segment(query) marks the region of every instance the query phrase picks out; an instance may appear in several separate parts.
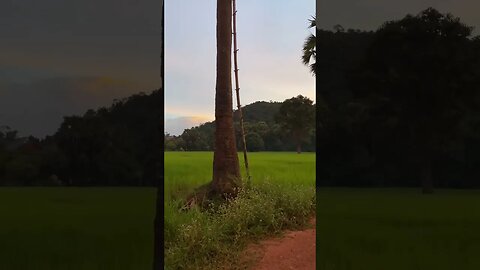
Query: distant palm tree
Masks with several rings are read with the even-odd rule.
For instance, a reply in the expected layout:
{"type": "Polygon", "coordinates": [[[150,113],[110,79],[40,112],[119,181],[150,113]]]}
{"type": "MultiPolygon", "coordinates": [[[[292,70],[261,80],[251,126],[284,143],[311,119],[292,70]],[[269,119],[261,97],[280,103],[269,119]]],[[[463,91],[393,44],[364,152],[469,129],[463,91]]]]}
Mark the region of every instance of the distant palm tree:
{"type": "MultiPolygon", "coordinates": [[[[314,76],[316,76],[316,38],[315,34],[310,34],[307,38],[304,43],[303,48],[302,62],[307,66],[309,66],[314,76]]],[[[316,17],[312,15],[312,19],[309,19],[310,25],[309,23],[309,28],[316,28],[316,17]]]]}

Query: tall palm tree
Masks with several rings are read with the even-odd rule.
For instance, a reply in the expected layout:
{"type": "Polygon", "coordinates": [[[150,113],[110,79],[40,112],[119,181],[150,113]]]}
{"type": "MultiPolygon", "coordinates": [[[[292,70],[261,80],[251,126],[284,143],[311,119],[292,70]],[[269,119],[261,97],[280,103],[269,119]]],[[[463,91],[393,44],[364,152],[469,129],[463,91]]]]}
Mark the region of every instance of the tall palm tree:
{"type": "MultiPolygon", "coordinates": [[[[316,38],[315,34],[310,34],[306,39],[304,43],[303,48],[302,62],[307,66],[309,66],[313,75],[316,76],[316,38]]],[[[309,23],[309,28],[315,28],[316,30],[316,17],[314,16],[313,15],[312,19],[309,19],[310,25],[309,23]]]]}
{"type": "Polygon", "coordinates": [[[213,167],[213,179],[211,185],[212,191],[216,194],[233,194],[241,179],[240,170],[233,124],[232,87],[231,73],[232,67],[231,55],[232,53],[232,0],[217,0],[217,23],[216,30],[217,42],[216,83],[215,110],[215,124],[216,128],[215,135],[215,143],[213,167]]]}

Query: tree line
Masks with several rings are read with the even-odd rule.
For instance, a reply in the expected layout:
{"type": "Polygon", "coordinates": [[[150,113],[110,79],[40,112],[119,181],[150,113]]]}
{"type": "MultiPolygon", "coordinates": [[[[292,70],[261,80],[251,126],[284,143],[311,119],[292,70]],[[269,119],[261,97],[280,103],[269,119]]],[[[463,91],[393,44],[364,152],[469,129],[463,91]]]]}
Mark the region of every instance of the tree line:
{"type": "Polygon", "coordinates": [[[317,184],[321,186],[422,186],[423,193],[431,193],[434,187],[480,188],[480,37],[473,35],[473,28],[462,23],[460,19],[450,14],[443,14],[431,7],[416,15],[409,15],[399,20],[386,22],[375,31],[345,30],[337,25],[334,31],[317,29],[317,80],[317,119],[318,135],[317,184]]]}
{"type": "MultiPolygon", "coordinates": [[[[266,151],[296,151],[300,153],[303,151],[311,152],[315,151],[315,106],[312,100],[300,95],[281,102],[270,102],[260,101],[247,105],[242,108],[247,149],[249,152],[266,151]]],[[[166,134],[164,138],[166,151],[212,151],[214,148],[214,140],[215,122],[212,121],[184,130],[182,134],[177,136],[166,134]]],[[[241,134],[238,111],[234,111],[234,124],[237,150],[241,152],[243,144],[241,134]]]]}
{"type": "MultiPolygon", "coordinates": [[[[20,138],[17,131],[7,126],[0,127],[0,186],[50,186],[54,185],[75,186],[156,186],[161,174],[162,139],[163,114],[162,110],[163,92],[159,89],[148,94],[142,93],[136,94],[124,99],[115,101],[111,106],[88,111],[80,116],[66,116],[55,134],[39,139],[32,136],[20,138]]],[[[250,151],[295,151],[300,143],[302,151],[315,151],[314,112],[313,101],[299,95],[285,102],[258,102],[244,107],[244,112],[247,144],[250,151]],[[304,125],[299,127],[297,122],[282,116],[282,105],[294,102],[286,108],[288,113],[295,113],[303,117],[304,125]],[[294,132],[299,133],[294,138],[294,132]]],[[[211,122],[187,130],[179,137],[164,135],[165,150],[202,151],[212,151],[215,123],[211,122]]],[[[236,139],[241,139],[237,120],[236,123],[236,139]]],[[[234,112],[235,118],[238,119],[238,113],[234,112]]]]}
{"type": "Polygon", "coordinates": [[[17,132],[7,127],[0,128],[0,185],[16,185],[23,186],[27,185],[110,186],[114,185],[129,186],[156,186],[161,173],[161,137],[163,121],[162,112],[163,91],[156,90],[149,94],[141,93],[115,102],[109,107],[103,107],[96,110],[89,110],[82,116],[67,116],[64,120],[56,133],[41,140],[31,136],[26,138],[18,136],[17,132]]]}

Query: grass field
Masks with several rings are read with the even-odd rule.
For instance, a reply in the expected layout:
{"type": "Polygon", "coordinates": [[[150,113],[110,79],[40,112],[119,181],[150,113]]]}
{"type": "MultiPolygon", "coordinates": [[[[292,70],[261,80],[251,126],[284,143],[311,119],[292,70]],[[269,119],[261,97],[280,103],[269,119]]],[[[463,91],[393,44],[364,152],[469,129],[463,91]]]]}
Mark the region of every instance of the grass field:
{"type": "MultiPolygon", "coordinates": [[[[0,269],[17,270],[102,270],[106,269],[125,270],[151,269],[153,250],[153,224],[156,190],[151,188],[11,188],[0,188],[0,269]]],[[[239,202],[254,202],[250,205],[242,204],[231,212],[238,216],[225,216],[212,218],[207,214],[196,211],[180,213],[174,204],[173,195],[180,198],[201,184],[208,182],[211,178],[212,160],[212,153],[165,153],[166,181],[166,224],[178,226],[174,232],[178,232],[187,225],[192,229],[196,224],[205,230],[216,228],[229,229],[223,225],[215,228],[223,218],[248,220],[257,223],[258,219],[269,215],[273,205],[261,194],[251,194],[239,202]],[[246,205],[258,208],[241,208],[246,205]]],[[[250,154],[253,179],[257,186],[264,181],[272,181],[283,187],[313,187],[315,179],[314,170],[314,154],[266,153],[250,154]]],[[[206,244],[200,237],[215,237],[228,235],[217,231],[210,235],[201,232],[180,236],[195,237],[188,240],[191,246],[183,245],[174,247],[188,248],[174,254],[188,255],[184,251],[206,244]]],[[[284,211],[302,209],[305,194],[302,188],[291,188],[284,199],[302,198],[297,201],[291,200],[292,208],[284,211]]],[[[249,233],[263,235],[265,229],[273,231],[268,222],[260,222],[258,227],[249,227],[249,233]]],[[[218,248],[223,250],[223,246],[211,246],[216,242],[209,242],[204,254],[195,254],[210,256],[209,252],[218,248]]],[[[231,244],[235,239],[225,240],[218,243],[231,244]]],[[[171,239],[180,235],[170,234],[171,239]]],[[[239,227],[231,227],[236,233],[239,227]]],[[[241,234],[229,234],[237,237],[241,234]]],[[[306,213],[299,213],[299,218],[306,213]]]]}
{"type": "Polygon", "coordinates": [[[165,258],[167,269],[213,269],[218,266],[223,268],[227,263],[230,267],[235,266],[241,250],[247,243],[288,228],[299,228],[306,224],[313,213],[315,205],[315,153],[271,153],[265,152],[249,154],[250,169],[254,188],[243,193],[232,203],[212,213],[195,210],[184,212],[179,211],[181,201],[196,188],[211,181],[212,175],[213,152],[166,152],[165,157],[165,258]]]}
{"type": "Polygon", "coordinates": [[[432,195],[421,195],[418,189],[320,189],[317,194],[317,268],[323,270],[388,270],[422,269],[449,270],[453,269],[472,270],[480,269],[480,191],[438,190],[432,195]]]}
{"type": "Polygon", "coordinates": [[[153,224],[155,200],[155,190],[150,188],[0,188],[0,269],[11,270],[58,270],[90,270],[117,269],[122,270],[151,269],[153,250],[153,224]]]}
{"type": "MultiPolygon", "coordinates": [[[[304,153],[300,154],[280,152],[259,152],[255,153],[249,153],[249,163],[253,183],[259,183],[263,181],[273,181],[279,184],[285,184],[289,185],[293,184],[314,187],[315,183],[315,153],[304,153]]],[[[210,181],[212,177],[213,163],[213,152],[166,152],[164,165],[165,169],[165,200],[168,201],[173,197],[180,197],[187,194],[197,187],[210,181]]],[[[243,175],[245,175],[243,160],[243,155],[239,154],[239,158],[243,175]]]]}
{"type": "MultiPolygon", "coordinates": [[[[317,191],[317,268],[324,270],[381,270],[428,269],[445,270],[449,269],[474,270],[480,269],[480,191],[437,190],[435,194],[426,196],[421,194],[418,189],[357,189],[323,188],[317,191]]],[[[91,270],[101,269],[138,270],[151,268],[155,190],[148,188],[0,188],[0,269],[91,270]]],[[[251,196],[248,201],[253,208],[242,208],[246,204],[239,204],[231,211],[236,215],[212,216],[195,211],[185,213],[175,210],[174,197],[210,180],[210,153],[166,153],[166,188],[167,192],[166,225],[178,227],[168,229],[166,237],[170,248],[170,261],[174,266],[176,261],[193,249],[201,252],[192,255],[212,257],[212,253],[239,241],[215,238],[219,236],[244,236],[249,240],[275,230],[268,226],[276,223],[258,223],[259,219],[272,214],[272,202],[264,200],[271,197],[251,196]],[[239,227],[225,227],[225,224],[242,224],[244,218],[260,225],[248,228],[248,235],[232,234],[228,229],[243,229],[239,227]],[[176,245],[175,240],[189,240],[181,243],[188,245],[176,245]]],[[[314,184],[314,154],[297,155],[285,153],[251,153],[253,179],[256,185],[261,185],[262,179],[276,180],[282,188],[278,190],[278,199],[287,194],[285,205],[293,205],[290,210],[299,210],[305,201],[300,198],[314,184]]],[[[205,263],[198,259],[198,264],[205,263]]]]}

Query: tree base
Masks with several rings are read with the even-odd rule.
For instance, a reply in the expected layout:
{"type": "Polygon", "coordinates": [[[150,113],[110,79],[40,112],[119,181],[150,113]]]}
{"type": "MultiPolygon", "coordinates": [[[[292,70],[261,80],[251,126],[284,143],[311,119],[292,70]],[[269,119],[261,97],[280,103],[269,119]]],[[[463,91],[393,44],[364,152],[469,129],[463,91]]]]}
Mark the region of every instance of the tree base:
{"type": "Polygon", "coordinates": [[[226,193],[220,194],[213,186],[211,181],[210,183],[203,185],[196,189],[193,193],[188,196],[184,205],[181,209],[182,211],[186,211],[196,207],[203,209],[211,208],[217,202],[223,202],[236,196],[236,193],[226,193]]]}

